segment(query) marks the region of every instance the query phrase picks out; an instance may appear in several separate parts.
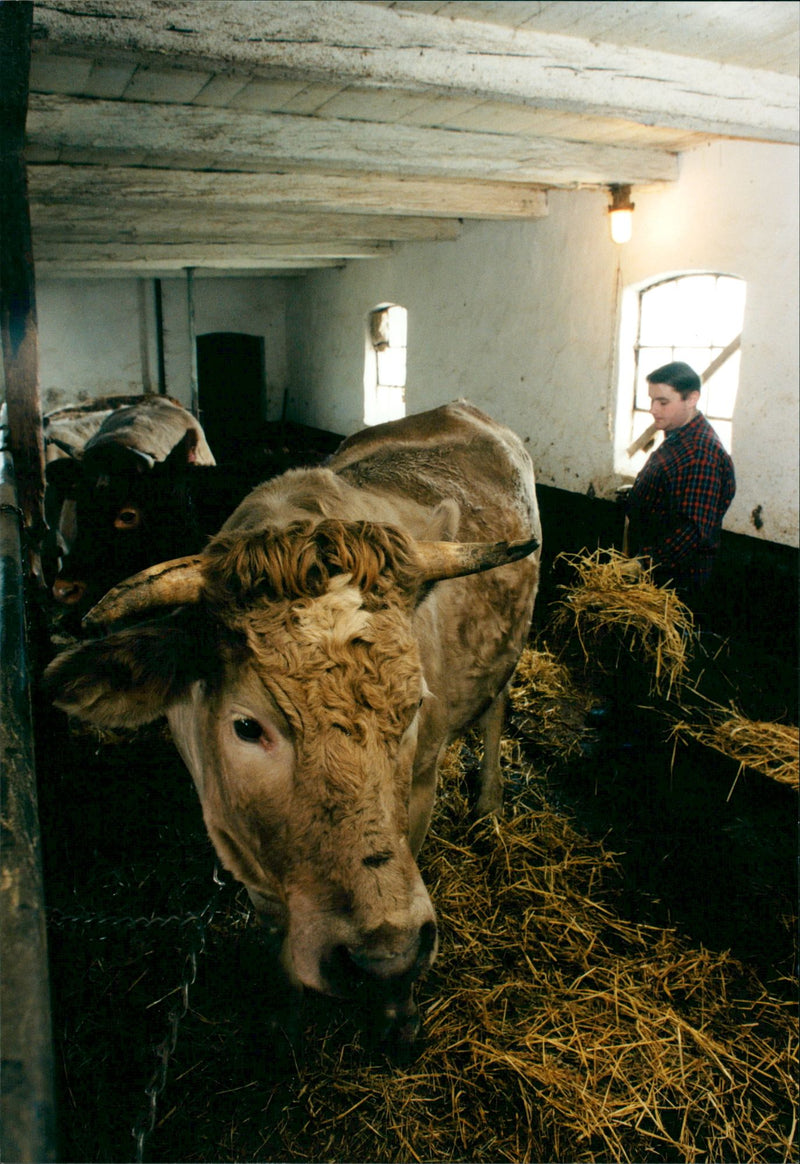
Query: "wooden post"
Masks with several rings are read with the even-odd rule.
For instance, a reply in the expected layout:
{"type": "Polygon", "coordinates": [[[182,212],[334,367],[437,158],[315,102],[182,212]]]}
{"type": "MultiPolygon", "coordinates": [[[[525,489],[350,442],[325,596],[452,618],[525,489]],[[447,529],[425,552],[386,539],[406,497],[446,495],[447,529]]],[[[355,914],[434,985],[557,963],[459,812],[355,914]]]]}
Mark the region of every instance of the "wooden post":
{"type": "Polygon", "coordinates": [[[2,842],[0,846],[0,1014],[2,1020],[0,1068],[0,1159],[19,1164],[45,1164],[56,1159],[56,1123],[54,1070],[43,874],[35,763],[34,718],[31,694],[33,676],[26,635],[25,584],[20,529],[10,456],[0,451],[0,709],[0,805],[2,809],[2,842]]]}
{"type": "Polygon", "coordinates": [[[31,574],[40,580],[38,545],[43,532],[44,460],[33,255],[24,152],[25,123],[27,114],[33,4],[25,0],[0,3],[0,206],[0,332],[2,339],[10,452],[13,457],[19,504],[27,540],[26,553],[31,574]]]}
{"type": "Polygon", "coordinates": [[[195,418],[199,418],[199,396],[197,350],[194,291],[194,269],[187,266],[186,271],[187,302],[190,354],[190,410],[195,418]]]}

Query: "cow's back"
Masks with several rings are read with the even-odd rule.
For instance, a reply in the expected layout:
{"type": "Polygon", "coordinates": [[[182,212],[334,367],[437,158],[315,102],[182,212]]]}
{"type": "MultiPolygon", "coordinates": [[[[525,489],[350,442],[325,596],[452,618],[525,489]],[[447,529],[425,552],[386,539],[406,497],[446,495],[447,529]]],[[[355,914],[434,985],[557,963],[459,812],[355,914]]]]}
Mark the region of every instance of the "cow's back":
{"type": "Polygon", "coordinates": [[[327,464],[334,473],[354,487],[398,499],[405,498],[427,510],[448,501],[458,506],[458,521],[450,536],[462,541],[524,538],[539,532],[533,469],[529,455],[520,440],[512,431],[465,401],[456,401],[436,409],[362,431],[345,440],[327,464]]]}
{"type": "Polygon", "coordinates": [[[87,401],[63,405],[46,413],[43,418],[43,430],[47,461],[81,453],[88,441],[94,437],[108,417],[116,410],[133,406],[140,406],[148,397],[139,394],[129,395],[97,397],[87,401]]]}
{"type": "Polygon", "coordinates": [[[201,426],[192,414],[168,397],[153,396],[144,398],[141,403],[113,411],[105,419],[96,433],[86,444],[86,451],[112,443],[136,449],[149,455],[156,461],[163,461],[187,431],[195,431],[198,435],[195,457],[195,463],[202,465],[212,465],[216,463],[201,426]]]}

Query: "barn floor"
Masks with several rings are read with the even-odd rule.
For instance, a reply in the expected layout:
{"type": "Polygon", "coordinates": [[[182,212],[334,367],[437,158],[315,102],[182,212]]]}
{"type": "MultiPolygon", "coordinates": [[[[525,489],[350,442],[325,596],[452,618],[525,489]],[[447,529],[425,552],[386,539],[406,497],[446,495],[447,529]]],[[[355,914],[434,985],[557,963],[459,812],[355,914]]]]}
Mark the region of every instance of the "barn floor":
{"type": "MultiPolygon", "coordinates": [[[[508,722],[506,818],[502,824],[471,822],[468,807],[474,740],[452,749],[421,867],[442,923],[441,957],[419,991],[427,1038],[412,1064],[390,1064],[365,1047],[351,1008],[310,997],[293,1017],[279,1011],[244,892],[216,869],[193,787],[162,727],[101,738],[38,706],[37,754],[48,917],[62,1161],[550,1161],[788,1160],[796,1157],[796,792],[697,745],[670,741],[660,704],[649,696],[634,665],[589,674],[598,713],[578,725],[581,746],[565,758],[527,737],[514,713],[508,722]]],[[[793,658],[726,639],[702,662],[703,682],[716,699],[734,692],[751,714],[794,719],[793,658]]],[[[531,645],[545,644],[557,579],[546,576],[531,645]]]]}

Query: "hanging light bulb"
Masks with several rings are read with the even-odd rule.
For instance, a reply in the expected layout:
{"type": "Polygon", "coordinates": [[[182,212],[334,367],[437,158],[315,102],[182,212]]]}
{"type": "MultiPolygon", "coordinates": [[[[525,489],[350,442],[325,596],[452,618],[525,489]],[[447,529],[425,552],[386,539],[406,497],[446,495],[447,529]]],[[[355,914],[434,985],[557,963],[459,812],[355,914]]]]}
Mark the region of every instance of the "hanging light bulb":
{"type": "Polygon", "coordinates": [[[610,190],[612,199],[609,209],[609,221],[612,240],[619,245],[630,241],[632,234],[632,222],[634,205],[630,200],[631,187],[627,185],[611,185],[610,190]]]}

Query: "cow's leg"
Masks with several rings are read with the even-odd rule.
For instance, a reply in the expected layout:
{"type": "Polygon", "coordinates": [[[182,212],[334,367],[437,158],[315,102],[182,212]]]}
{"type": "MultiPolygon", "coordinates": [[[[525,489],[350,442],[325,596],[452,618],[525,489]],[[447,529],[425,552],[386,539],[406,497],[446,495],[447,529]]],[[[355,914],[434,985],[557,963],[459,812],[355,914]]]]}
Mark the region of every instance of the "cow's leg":
{"type": "Polygon", "coordinates": [[[424,759],[422,755],[423,748],[419,748],[409,803],[409,844],[412,854],[416,858],[421,848],[429,826],[435,800],[439,762],[445,749],[441,746],[429,760],[424,759]]]}
{"type": "Polygon", "coordinates": [[[478,722],[483,731],[483,756],[480,775],[480,793],[476,808],[477,815],[481,817],[502,812],[503,792],[503,783],[500,765],[500,746],[504,724],[507,699],[505,687],[498,695],[478,722]]]}

